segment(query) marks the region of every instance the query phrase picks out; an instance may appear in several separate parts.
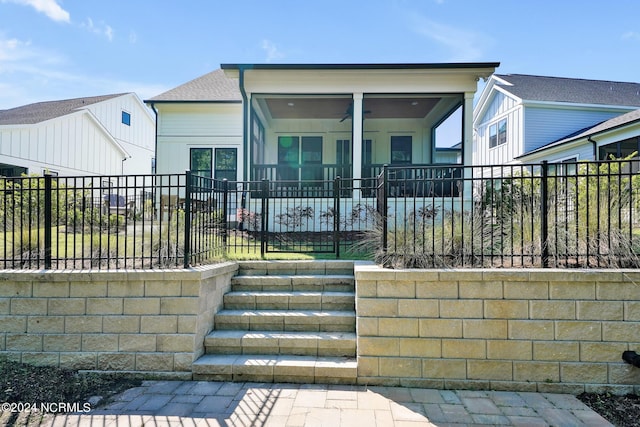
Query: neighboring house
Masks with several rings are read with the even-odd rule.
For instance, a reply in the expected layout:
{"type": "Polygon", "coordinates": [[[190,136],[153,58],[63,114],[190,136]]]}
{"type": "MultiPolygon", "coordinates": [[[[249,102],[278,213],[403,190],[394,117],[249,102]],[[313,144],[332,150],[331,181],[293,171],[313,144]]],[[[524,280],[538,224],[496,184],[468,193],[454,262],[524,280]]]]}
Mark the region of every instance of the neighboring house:
{"type": "Polygon", "coordinates": [[[338,176],[350,178],[369,178],[380,172],[383,164],[402,165],[444,163],[455,159],[460,163],[471,164],[473,98],[480,78],[489,78],[499,63],[460,63],[456,64],[224,64],[220,69],[145,101],[157,113],[157,173],[182,173],[187,169],[204,176],[234,180],[330,180],[338,176]],[[458,131],[449,141],[438,141],[437,130],[451,117],[456,118],[458,131]],[[449,147],[462,140],[460,147],[444,150],[438,147],[449,147]]]}
{"type": "Polygon", "coordinates": [[[602,122],[577,132],[574,134],[531,151],[517,159],[525,163],[538,163],[544,160],[551,162],[568,162],[593,159],[602,160],[613,158],[623,158],[640,153],[640,109],[638,109],[602,122]]]}
{"type": "Polygon", "coordinates": [[[155,120],[151,112],[134,93],[108,95],[37,103],[0,111],[0,176],[18,176],[23,173],[42,174],[46,171],[54,175],[102,175],[151,174],[154,155],[155,120]]]}
{"type": "Polygon", "coordinates": [[[475,108],[473,121],[474,135],[473,163],[477,165],[493,165],[547,160],[559,162],[565,160],[591,160],[601,158],[599,146],[621,141],[629,136],[619,131],[607,135],[622,138],[617,141],[610,140],[598,142],[596,152],[592,142],[584,144],[573,140],[581,134],[597,125],[640,108],[640,83],[631,83],[578,79],[512,74],[506,75],[496,74],[491,77],[482,92],[475,108]]]}

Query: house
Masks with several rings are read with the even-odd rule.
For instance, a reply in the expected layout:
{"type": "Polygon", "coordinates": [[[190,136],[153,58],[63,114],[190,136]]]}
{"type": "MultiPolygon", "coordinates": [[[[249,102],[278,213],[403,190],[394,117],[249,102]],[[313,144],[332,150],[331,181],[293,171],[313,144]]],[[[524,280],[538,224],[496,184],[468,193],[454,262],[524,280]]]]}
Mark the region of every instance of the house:
{"type": "Polygon", "coordinates": [[[553,142],[531,151],[517,158],[524,163],[538,163],[544,160],[551,162],[572,162],[581,159],[588,159],[605,160],[613,158],[625,158],[631,155],[640,153],[640,109],[617,116],[579,131],[574,134],[553,142]]]}
{"type": "MultiPolygon", "coordinates": [[[[596,143],[594,151],[594,141],[582,142],[576,141],[577,137],[589,131],[600,132],[607,121],[638,109],[640,105],[640,83],[631,83],[513,74],[494,74],[489,80],[483,90],[476,105],[473,116],[474,139],[473,163],[477,165],[491,165],[541,161],[590,160],[603,158],[606,149],[600,147],[617,141],[606,139],[596,143]]],[[[620,131],[617,125],[613,125],[615,132],[606,132],[609,137],[617,133],[621,141],[629,136],[620,131]]]]}
{"type": "Polygon", "coordinates": [[[115,94],[36,103],[0,111],[0,176],[18,176],[23,173],[34,174],[50,173],[54,175],[104,175],[151,174],[154,155],[155,131],[155,117],[135,93],[115,94]]]}
{"type": "Polygon", "coordinates": [[[480,78],[489,78],[499,63],[438,63],[434,64],[223,64],[221,68],[146,101],[157,114],[157,173],[181,173],[188,169],[199,175],[232,180],[329,181],[338,176],[351,179],[370,178],[379,173],[384,165],[424,165],[450,162],[453,158],[465,164],[471,164],[473,98],[480,78]],[[455,133],[438,132],[443,126],[451,127],[452,120],[455,133]],[[460,142],[460,148],[450,148],[460,142]]]}

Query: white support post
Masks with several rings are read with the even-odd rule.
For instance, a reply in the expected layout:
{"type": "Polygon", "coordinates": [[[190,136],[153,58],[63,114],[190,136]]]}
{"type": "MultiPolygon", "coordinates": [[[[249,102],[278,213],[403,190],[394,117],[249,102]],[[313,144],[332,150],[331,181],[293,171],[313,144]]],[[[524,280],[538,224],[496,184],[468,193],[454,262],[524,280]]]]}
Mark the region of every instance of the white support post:
{"type": "Polygon", "coordinates": [[[353,97],[352,133],[353,146],[352,161],[353,166],[352,175],[354,179],[353,184],[354,189],[353,197],[357,199],[360,186],[360,179],[362,175],[362,153],[363,119],[363,93],[354,93],[353,97]]]}

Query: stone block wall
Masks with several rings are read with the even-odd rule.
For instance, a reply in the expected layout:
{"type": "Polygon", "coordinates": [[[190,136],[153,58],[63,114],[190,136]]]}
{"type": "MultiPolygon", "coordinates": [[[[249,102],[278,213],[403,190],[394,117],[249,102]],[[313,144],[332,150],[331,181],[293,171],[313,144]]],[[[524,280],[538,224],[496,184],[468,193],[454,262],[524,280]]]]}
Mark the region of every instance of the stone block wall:
{"type": "Polygon", "coordinates": [[[399,385],[438,388],[486,389],[578,393],[583,391],[608,390],[618,393],[637,392],[640,388],[640,369],[624,363],[620,357],[625,350],[640,351],[640,272],[633,270],[479,270],[391,270],[363,264],[355,266],[356,288],[358,379],[361,384],[399,385]]]}
{"type": "Polygon", "coordinates": [[[191,363],[204,353],[204,337],[213,328],[213,316],[222,306],[224,293],[230,291],[230,280],[237,270],[237,263],[224,263],[189,270],[121,271],[94,271],[0,272],[0,357],[25,363],[88,370],[125,371],[171,373],[178,377],[191,378],[191,363]]]}

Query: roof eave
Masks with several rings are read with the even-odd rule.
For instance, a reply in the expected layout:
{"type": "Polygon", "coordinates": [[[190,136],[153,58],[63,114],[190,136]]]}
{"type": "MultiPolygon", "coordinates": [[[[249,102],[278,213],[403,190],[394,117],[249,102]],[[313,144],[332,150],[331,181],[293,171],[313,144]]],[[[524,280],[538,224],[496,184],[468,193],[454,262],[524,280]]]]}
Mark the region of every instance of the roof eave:
{"type": "Polygon", "coordinates": [[[465,69],[488,68],[497,68],[501,64],[498,62],[471,62],[469,63],[356,63],[350,64],[346,63],[316,64],[227,64],[221,64],[221,69],[226,70],[238,70],[242,69],[267,70],[355,70],[412,69],[447,69],[456,68],[465,69]]]}

